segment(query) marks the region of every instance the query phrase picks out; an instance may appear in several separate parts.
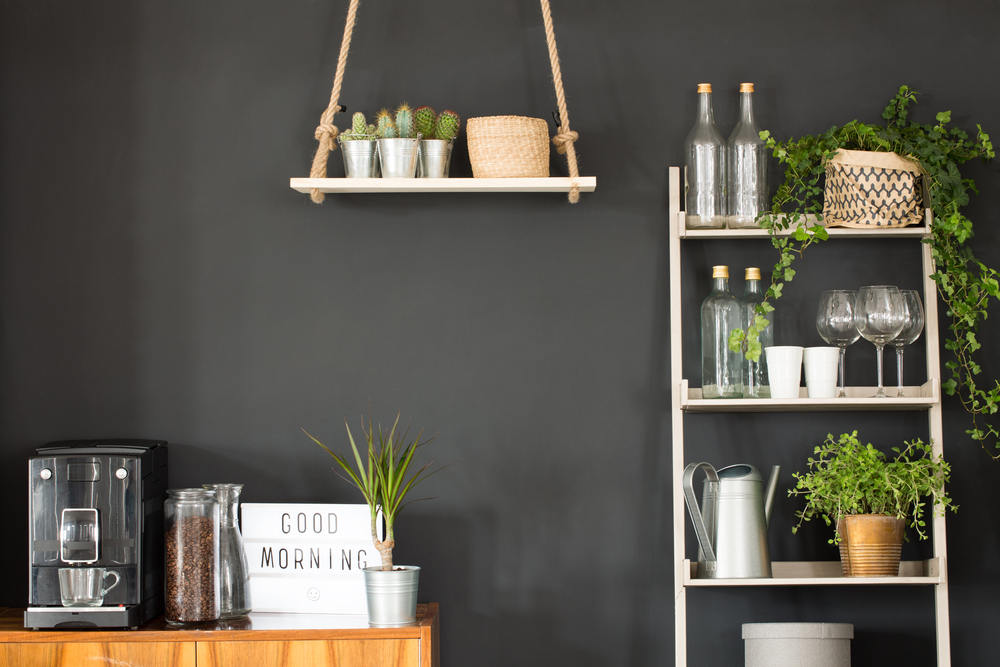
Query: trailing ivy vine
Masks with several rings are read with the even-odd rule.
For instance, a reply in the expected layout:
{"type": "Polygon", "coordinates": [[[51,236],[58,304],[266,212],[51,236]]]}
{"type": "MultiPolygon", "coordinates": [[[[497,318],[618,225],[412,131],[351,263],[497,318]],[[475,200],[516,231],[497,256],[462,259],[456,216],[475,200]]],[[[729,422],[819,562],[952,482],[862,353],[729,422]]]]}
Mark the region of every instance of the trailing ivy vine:
{"type": "Polygon", "coordinates": [[[917,160],[924,169],[929,202],[934,217],[928,242],[936,267],[933,279],[946,310],[949,334],[944,344],[951,357],[945,363],[948,374],[941,387],[948,396],[957,396],[973,421],[966,434],[984,446],[993,445],[992,457],[1000,460],[1000,429],[990,420],[1000,409],[1000,383],[994,378],[981,384],[982,369],[976,360],[976,352],[982,347],[977,335],[992,300],[1000,300],[1000,274],[976,258],[968,244],[973,235],[973,223],[962,211],[977,190],[974,181],[963,176],[958,167],[975,158],[990,159],[996,156],[990,137],[977,123],[975,137],[951,124],[951,111],[937,112],[934,124],[924,124],[910,119],[910,105],[916,101],[917,92],[903,85],[882,112],[884,126],[853,121],[820,134],[779,142],[765,130],[760,135],[784,169],[785,179],[776,192],[770,212],[761,218],[761,225],[768,230],[778,256],[764,300],[757,306],[755,319],[745,330],[734,331],[730,338],[730,349],[743,351],[748,358],[759,361],[761,350],[759,339],[785,283],[795,278],[794,262],[810,246],[828,238],[822,223],[823,189],[826,163],[839,149],[889,151],[917,160]]]}

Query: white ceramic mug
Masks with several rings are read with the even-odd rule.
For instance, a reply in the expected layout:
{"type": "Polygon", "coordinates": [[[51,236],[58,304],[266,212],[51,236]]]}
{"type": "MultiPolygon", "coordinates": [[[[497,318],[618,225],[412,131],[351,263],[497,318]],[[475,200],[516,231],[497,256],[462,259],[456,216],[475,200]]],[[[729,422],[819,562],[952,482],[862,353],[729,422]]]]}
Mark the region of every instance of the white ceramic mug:
{"type": "Polygon", "coordinates": [[[803,351],[802,346],[772,346],[765,349],[771,398],[782,399],[790,399],[799,398],[799,394],[803,351]]]}
{"type": "Polygon", "coordinates": [[[839,347],[806,347],[803,355],[807,390],[809,398],[832,398],[836,395],[837,381],[837,373],[839,361],[839,347]]]}

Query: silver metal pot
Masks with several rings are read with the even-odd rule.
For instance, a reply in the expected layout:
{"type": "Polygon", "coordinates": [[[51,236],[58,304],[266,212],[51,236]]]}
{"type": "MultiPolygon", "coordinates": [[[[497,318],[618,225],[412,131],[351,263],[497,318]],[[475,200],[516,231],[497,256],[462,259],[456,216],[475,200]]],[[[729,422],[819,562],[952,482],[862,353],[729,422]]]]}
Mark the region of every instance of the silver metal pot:
{"type": "Polygon", "coordinates": [[[389,138],[378,140],[378,153],[383,178],[414,178],[416,173],[420,143],[420,138],[389,138]]]}
{"type": "Polygon", "coordinates": [[[341,135],[338,139],[344,163],[346,178],[371,178],[379,176],[379,165],[376,156],[376,141],[356,139],[346,140],[341,135]]]}
{"type": "Polygon", "coordinates": [[[454,140],[426,139],[420,141],[420,150],[418,176],[422,178],[447,178],[449,174],[450,161],[454,140]]]}
{"type": "Polygon", "coordinates": [[[369,567],[364,569],[368,608],[369,626],[374,627],[399,627],[416,623],[416,606],[420,566],[397,566],[392,570],[382,570],[377,567],[369,567]]]}

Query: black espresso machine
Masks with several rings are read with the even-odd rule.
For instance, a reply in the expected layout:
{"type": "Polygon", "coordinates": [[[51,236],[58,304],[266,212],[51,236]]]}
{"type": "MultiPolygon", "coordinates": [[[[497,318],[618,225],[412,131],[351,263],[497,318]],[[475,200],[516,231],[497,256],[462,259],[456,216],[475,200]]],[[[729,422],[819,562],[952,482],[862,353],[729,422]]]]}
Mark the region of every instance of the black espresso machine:
{"type": "Polygon", "coordinates": [[[159,440],[107,440],[58,441],[39,448],[29,462],[29,605],[24,615],[25,628],[135,628],[161,614],[163,607],[163,506],[167,485],[167,443],[159,440]]]}

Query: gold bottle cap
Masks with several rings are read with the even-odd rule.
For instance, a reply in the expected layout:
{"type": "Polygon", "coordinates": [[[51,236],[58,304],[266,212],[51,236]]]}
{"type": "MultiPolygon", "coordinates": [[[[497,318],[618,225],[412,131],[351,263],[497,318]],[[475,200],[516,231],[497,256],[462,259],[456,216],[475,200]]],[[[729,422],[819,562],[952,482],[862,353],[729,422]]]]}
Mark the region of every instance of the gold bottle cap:
{"type": "Polygon", "coordinates": [[[729,270],[727,265],[717,265],[712,267],[712,278],[729,278],[729,270]]]}
{"type": "Polygon", "coordinates": [[[712,87],[711,83],[697,83],[697,93],[712,93],[712,87]]]}
{"type": "Polygon", "coordinates": [[[745,280],[761,280],[761,271],[759,267],[746,267],[745,270],[745,280]]]}
{"type": "Polygon", "coordinates": [[[754,83],[750,82],[743,82],[745,83],[740,83],[739,90],[740,93],[750,93],[754,92],[754,83]]]}

